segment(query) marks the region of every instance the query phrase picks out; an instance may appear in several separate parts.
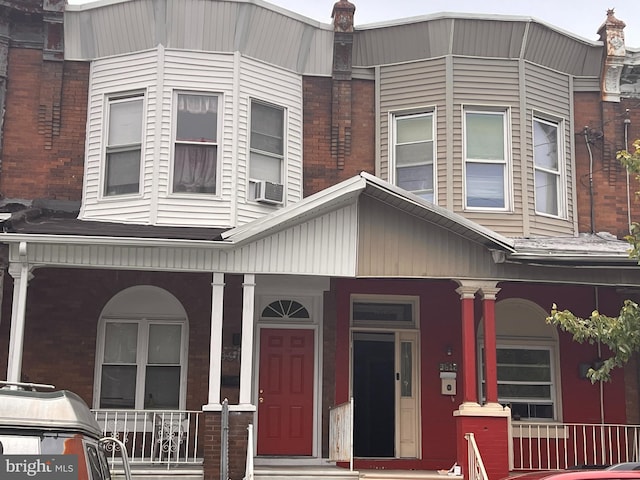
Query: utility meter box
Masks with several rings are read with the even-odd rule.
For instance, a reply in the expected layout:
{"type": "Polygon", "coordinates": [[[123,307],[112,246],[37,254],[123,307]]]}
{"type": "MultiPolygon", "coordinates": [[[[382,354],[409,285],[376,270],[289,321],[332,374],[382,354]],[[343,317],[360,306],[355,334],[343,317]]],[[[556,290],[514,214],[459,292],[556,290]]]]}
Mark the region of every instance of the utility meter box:
{"type": "Polygon", "coordinates": [[[456,372],[440,372],[441,384],[441,393],[444,395],[456,395],[456,372]]]}

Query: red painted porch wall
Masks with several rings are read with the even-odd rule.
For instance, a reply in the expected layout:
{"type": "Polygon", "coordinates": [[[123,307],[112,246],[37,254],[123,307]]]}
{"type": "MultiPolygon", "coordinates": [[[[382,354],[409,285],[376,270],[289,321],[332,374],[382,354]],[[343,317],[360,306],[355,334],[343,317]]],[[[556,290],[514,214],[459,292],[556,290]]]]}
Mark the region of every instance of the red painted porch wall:
{"type": "MultiPolygon", "coordinates": [[[[414,295],[420,297],[421,353],[422,460],[361,460],[356,462],[357,468],[411,468],[434,469],[449,468],[456,457],[456,425],[453,413],[462,401],[460,388],[456,397],[443,396],[440,392],[439,363],[452,361],[458,364],[458,388],[463,367],[460,355],[460,302],[455,282],[427,280],[335,280],[332,288],[336,299],[336,331],[335,374],[336,404],[347,401],[349,393],[349,332],[350,298],[351,294],[414,295]],[[448,344],[454,349],[451,358],[445,354],[448,344]]],[[[578,363],[593,361],[597,355],[596,346],[577,344],[567,333],[559,333],[560,352],[561,386],[563,397],[562,410],[563,422],[600,423],[600,386],[578,376],[578,363]]],[[[595,291],[594,287],[508,283],[503,283],[496,299],[521,298],[535,302],[546,311],[555,303],[580,315],[588,315],[595,307],[595,291]]],[[[616,371],[612,382],[603,385],[603,399],[604,421],[610,423],[623,423],[627,421],[623,372],[616,371]]],[[[618,310],[623,299],[613,288],[598,288],[598,303],[601,312],[614,315],[618,310]]],[[[481,302],[476,298],[475,307],[476,324],[481,317],[481,302]]]]}
{"type": "Polygon", "coordinates": [[[362,460],[357,462],[357,468],[394,468],[447,469],[456,461],[456,427],[453,412],[462,401],[461,391],[457,396],[446,396],[441,394],[441,382],[439,374],[439,362],[456,362],[461,370],[460,346],[461,328],[459,295],[455,292],[456,283],[448,281],[389,280],[336,280],[335,285],[337,305],[336,376],[336,404],[348,400],[349,390],[349,337],[350,295],[358,294],[414,295],[420,297],[421,355],[420,367],[421,371],[422,445],[422,460],[362,460]],[[446,356],[446,348],[449,344],[453,348],[452,356],[446,356]]]}
{"type": "MultiPolygon", "coordinates": [[[[568,333],[559,332],[559,337],[563,403],[562,408],[564,422],[597,423],[601,422],[599,384],[593,384],[588,380],[579,377],[578,363],[589,363],[598,357],[596,345],[576,343],[568,333]]],[[[556,303],[560,309],[567,309],[580,316],[589,316],[594,309],[598,308],[600,312],[609,315],[617,315],[625,297],[616,293],[615,288],[599,288],[583,286],[539,285],[505,283],[500,285],[501,289],[497,299],[516,297],[531,300],[547,311],[551,310],[552,304],[556,303]]],[[[603,384],[603,399],[604,421],[608,423],[627,423],[625,396],[624,372],[616,369],[611,382],[603,384]]]]}

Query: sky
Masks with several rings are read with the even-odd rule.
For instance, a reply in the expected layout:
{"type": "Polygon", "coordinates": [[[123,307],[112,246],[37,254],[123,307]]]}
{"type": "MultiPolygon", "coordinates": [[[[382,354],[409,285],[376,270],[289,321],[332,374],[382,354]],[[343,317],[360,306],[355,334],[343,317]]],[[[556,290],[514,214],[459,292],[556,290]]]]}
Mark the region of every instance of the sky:
{"type": "MultiPolygon", "coordinates": [[[[606,19],[606,13],[609,8],[614,8],[616,18],[625,22],[625,42],[627,47],[640,49],[640,0],[476,0],[349,0],[356,6],[355,21],[356,26],[365,24],[381,22],[403,18],[445,12],[454,12],[515,15],[533,17],[588,40],[598,40],[597,31],[606,19]]],[[[331,11],[336,0],[268,0],[268,2],[324,23],[331,23],[331,11]]],[[[69,4],[90,3],[94,0],[68,0],[69,4]]]]}

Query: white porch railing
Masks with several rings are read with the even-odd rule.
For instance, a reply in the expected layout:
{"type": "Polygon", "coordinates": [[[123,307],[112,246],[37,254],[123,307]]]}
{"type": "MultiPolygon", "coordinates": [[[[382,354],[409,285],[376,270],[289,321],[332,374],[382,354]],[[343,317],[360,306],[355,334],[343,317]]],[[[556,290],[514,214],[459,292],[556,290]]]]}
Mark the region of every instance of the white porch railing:
{"type": "Polygon", "coordinates": [[[247,428],[248,432],[247,448],[247,452],[245,470],[245,475],[242,480],[254,480],[254,459],[253,440],[254,442],[253,433],[253,425],[249,424],[247,428]]]}
{"type": "Polygon", "coordinates": [[[201,412],[197,411],[122,410],[93,410],[95,417],[102,429],[103,436],[115,438],[121,441],[126,447],[129,460],[132,464],[139,463],[151,463],[170,467],[171,465],[200,463],[202,459],[198,455],[198,440],[200,417],[201,412]]]}
{"type": "Polygon", "coordinates": [[[468,443],[468,477],[467,475],[468,480],[488,480],[488,477],[473,433],[468,433],[464,435],[468,443]]]}
{"type": "Polygon", "coordinates": [[[570,468],[576,466],[601,465],[609,465],[622,462],[640,461],[640,425],[552,423],[542,423],[518,422],[512,424],[512,430],[514,453],[514,470],[545,470],[570,468]]]}

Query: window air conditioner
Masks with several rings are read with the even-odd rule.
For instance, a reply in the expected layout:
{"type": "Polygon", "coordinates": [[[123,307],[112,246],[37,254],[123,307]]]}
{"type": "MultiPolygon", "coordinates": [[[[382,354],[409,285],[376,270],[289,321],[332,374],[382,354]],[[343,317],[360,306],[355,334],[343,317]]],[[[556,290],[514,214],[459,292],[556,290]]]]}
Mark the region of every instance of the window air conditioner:
{"type": "Polygon", "coordinates": [[[258,181],[255,185],[255,200],[258,202],[268,204],[283,204],[283,185],[266,181],[258,181]]]}

